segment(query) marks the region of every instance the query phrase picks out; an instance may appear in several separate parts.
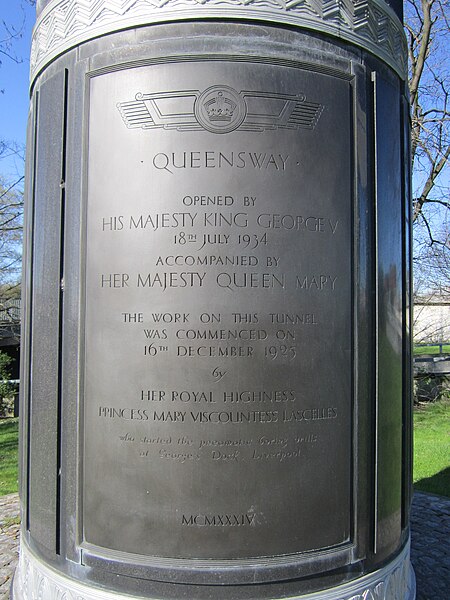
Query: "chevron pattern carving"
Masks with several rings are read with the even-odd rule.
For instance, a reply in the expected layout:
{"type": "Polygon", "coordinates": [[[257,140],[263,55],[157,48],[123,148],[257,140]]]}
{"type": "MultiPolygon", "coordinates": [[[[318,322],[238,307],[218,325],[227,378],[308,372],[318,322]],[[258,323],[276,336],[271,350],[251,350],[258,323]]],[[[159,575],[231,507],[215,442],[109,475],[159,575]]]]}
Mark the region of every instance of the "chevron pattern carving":
{"type": "MultiPolygon", "coordinates": [[[[103,589],[95,588],[65,577],[38,561],[22,541],[18,570],[14,579],[14,600],[130,600],[130,596],[107,591],[103,589]]],[[[344,585],[311,595],[300,596],[297,600],[352,600],[412,600],[415,596],[415,587],[409,561],[409,545],[397,558],[383,569],[367,576],[361,581],[356,580],[344,585]]]]}
{"type": "Polygon", "coordinates": [[[401,23],[384,0],[53,0],[45,8],[37,22],[33,35],[31,57],[31,80],[47,63],[73,46],[103,34],[145,24],[191,18],[244,18],[291,24],[337,36],[367,49],[384,60],[404,76],[406,72],[405,55],[406,43],[401,23]]]}

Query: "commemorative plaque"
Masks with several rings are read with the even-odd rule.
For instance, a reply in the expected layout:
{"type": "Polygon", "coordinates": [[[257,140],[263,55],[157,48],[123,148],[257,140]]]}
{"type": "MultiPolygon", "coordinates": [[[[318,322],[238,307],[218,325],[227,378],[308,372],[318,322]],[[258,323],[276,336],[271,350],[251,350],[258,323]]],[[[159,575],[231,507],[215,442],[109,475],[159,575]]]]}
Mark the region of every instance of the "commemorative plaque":
{"type": "Polygon", "coordinates": [[[90,84],[88,193],[87,198],[84,454],[84,517],[86,541],[99,546],[146,555],[223,558],[289,553],[333,546],[348,541],[350,526],[350,485],[352,400],[351,391],[352,198],[349,82],[296,68],[252,63],[236,65],[229,61],[216,65],[192,63],[147,66],[96,77],[90,84]],[[324,525],[318,538],[309,516],[318,504],[324,525]],[[98,511],[111,496],[115,501],[107,512],[98,511]],[[326,132],[339,131],[330,144],[326,132]],[[326,377],[317,377],[314,369],[326,370],[326,377]]]}
{"type": "Polygon", "coordinates": [[[86,600],[266,599],[345,600],[370,597],[414,599],[414,579],[409,564],[410,443],[408,130],[403,36],[399,8],[380,0],[348,12],[341,3],[316,11],[305,5],[251,2],[245,4],[117,2],[106,0],[40,1],[32,51],[32,99],[30,115],[24,295],[22,465],[23,530],[20,563],[13,588],[14,599],[70,597],[86,600]]]}

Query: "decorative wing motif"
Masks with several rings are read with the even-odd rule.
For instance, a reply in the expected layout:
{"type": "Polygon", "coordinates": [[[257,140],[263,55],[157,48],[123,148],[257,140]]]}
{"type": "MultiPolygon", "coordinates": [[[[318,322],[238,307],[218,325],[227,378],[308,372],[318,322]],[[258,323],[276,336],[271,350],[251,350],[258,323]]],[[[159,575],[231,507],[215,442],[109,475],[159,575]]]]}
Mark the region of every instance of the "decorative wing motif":
{"type": "Polygon", "coordinates": [[[308,101],[304,94],[290,95],[256,91],[237,91],[225,85],[209,87],[202,92],[195,90],[160,92],[151,94],[137,93],[134,100],[118,103],[117,107],[127,127],[147,129],[160,128],[182,131],[205,130],[215,133],[228,133],[235,130],[262,132],[267,130],[288,129],[305,129],[312,130],[316,127],[324,107],[319,103],[308,101]]]}
{"type": "Polygon", "coordinates": [[[150,94],[137,93],[134,101],[119,103],[117,105],[124,121],[128,128],[155,128],[174,129],[182,131],[195,129],[199,130],[203,129],[196,119],[194,113],[194,106],[196,99],[201,95],[199,91],[185,90],[187,91],[165,92],[150,94]]]}
{"type": "Polygon", "coordinates": [[[307,101],[305,94],[291,95],[265,92],[241,91],[243,96],[249,109],[243,125],[247,130],[262,131],[270,129],[297,129],[301,128],[306,129],[313,130],[317,124],[323,109],[323,105],[307,101]]]}

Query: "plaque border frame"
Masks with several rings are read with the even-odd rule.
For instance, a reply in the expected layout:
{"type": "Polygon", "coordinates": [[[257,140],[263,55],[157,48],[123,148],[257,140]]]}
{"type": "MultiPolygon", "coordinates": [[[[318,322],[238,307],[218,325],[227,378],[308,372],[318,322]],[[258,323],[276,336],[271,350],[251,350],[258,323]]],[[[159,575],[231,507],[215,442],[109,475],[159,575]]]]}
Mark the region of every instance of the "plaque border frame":
{"type": "Polygon", "coordinates": [[[357,402],[356,325],[355,300],[357,292],[356,263],[358,238],[356,226],[358,206],[357,131],[356,122],[357,108],[356,87],[357,73],[352,60],[345,61],[349,67],[348,71],[316,63],[292,59],[257,55],[211,54],[169,55],[138,60],[127,61],[89,70],[85,74],[83,141],[83,163],[81,220],[80,353],[79,387],[81,395],[78,440],[80,466],[78,470],[78,498],[76,510],[77,535],[76,545],[80,551],[81,565],[99,567],[113,574],[128,574],[131,567],[138,577],[168,582],[174,579],[169,574],[177,573],[178,583],[211,585],[231,583],[251,584],[285,580],[323,572],[327,563],[338,569],[353,563],[358,552],[357,531],[357,488],[355,477],[357,470],[357,450],[358,442],[355,429],[357,402]],[[353,360],[350,376],[349,397],[351,404],[349,412],[351,439],[349,479],[349,540],[331,547],[275,556],[263,556],[244,559],[208,559],[176,558],[141,555],[104,548],[84,541],[83,522],[84,443],[85,425],[84,419],[85,361],[86,338],[85,334],[87,242],[88,164],[90,109],[90,83],[95,77],[129,69],[164,64],[213,61],[221,62],[239,62],[265,64],[284,67],[289,67],[335,77],[348,82],[349,88],[349,130],[351,175],[350,180],[351,195],[349,202],[351,231],[350,248],[350,287],[352,294],[349,310],[351,329],[350,337],[353,360]]]}

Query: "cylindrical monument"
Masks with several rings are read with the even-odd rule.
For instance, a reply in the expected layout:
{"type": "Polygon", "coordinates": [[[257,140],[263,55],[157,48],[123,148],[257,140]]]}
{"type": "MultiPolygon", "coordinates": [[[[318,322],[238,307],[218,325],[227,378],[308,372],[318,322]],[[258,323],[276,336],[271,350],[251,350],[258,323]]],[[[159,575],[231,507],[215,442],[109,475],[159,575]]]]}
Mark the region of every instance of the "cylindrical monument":
{"type": "Polygon", "coordinates": [[[21,556],[12,591],[13,599],[145,600],[414,599],[414,578],[409,561],[409,511],[411,496],[409,111],[406,90],[406,57],[400,1],[296,0],[40,0],[33,37],[28,152],[22,367],[21,493],[22,517],[21,556]]]}

